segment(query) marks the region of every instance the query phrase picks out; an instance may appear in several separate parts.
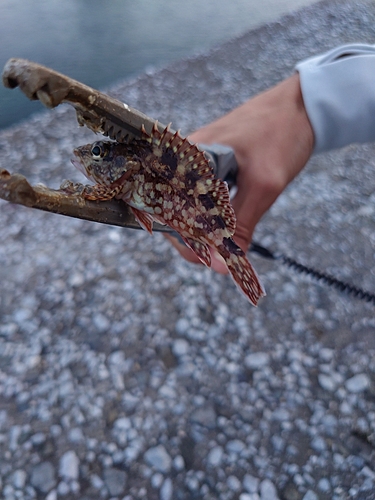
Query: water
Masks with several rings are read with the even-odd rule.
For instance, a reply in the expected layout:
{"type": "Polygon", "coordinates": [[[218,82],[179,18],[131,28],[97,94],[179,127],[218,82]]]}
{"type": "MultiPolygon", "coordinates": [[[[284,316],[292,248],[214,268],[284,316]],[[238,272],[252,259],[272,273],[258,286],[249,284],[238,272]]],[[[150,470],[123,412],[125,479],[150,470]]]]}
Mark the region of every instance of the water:
{"type": "MultiPolygon", "coordinates": [[[[0,71],[10,57],[21,57],[42,63],[96,88],[101,88],[115,81],[139,74],[151,66],[159,66],[206,49],[240,34],[260,24],[274,20],[285,13],[314,2],[309,0],[179,0],[73,0],[0,0],[0,71]]],[[[6,89],[0,85],[0,128],[7,127],[28,117],[31,113],[43,109],[40,103],[30,101],[17,90],[6,89]]]]}

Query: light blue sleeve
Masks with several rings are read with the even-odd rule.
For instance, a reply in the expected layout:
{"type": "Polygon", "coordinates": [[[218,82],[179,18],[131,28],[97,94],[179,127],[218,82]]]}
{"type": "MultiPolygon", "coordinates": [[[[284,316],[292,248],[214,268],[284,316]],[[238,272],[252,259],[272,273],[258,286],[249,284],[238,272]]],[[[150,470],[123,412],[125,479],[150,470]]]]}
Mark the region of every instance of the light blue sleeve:
{"type": "Polygon", "coordinates": [[[306,110],[314,132],[315,137],[314,154],[342,147],[352,143],[361,143],[375,141],[375,46],[362,44],[352,44],[338,47],[326,53],[303,60],[296,65],[296,70],[300,73],[301,88],[306,110]]]}

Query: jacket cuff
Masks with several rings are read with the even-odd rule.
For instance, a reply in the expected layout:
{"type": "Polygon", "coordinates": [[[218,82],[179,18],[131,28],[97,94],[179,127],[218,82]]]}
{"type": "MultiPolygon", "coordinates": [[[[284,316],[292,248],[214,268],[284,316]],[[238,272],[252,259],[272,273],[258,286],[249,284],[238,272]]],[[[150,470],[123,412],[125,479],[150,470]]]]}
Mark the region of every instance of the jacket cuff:
{"type": "Polygon", "coordinates": [[[318,153],[342,147],[355,142],[367,142],[375,140],[375,46],[362,44],[351,44],[342,46],[323,54],[306,59],[298,63],[295,68],[300,74],[301,89],[305,107],[313,129],[315,138],[314,153],[318,153]]]}

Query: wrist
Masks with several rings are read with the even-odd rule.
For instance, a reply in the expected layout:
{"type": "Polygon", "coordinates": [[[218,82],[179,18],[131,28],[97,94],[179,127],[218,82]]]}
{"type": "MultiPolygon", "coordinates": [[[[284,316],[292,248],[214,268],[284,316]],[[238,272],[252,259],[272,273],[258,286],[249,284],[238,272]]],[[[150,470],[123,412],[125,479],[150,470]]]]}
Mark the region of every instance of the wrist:
{"type": "Polygon", "coordinates": [[[303,168],[312,154],[314,147],[314,132],[305,107],[301,87],[299,74],[297,73],[285,80],[269,91],[270,93],[274,90],[274,112],[277,118],[278,135],[280,160],[284,163],[287,175],[286,184],[288,184],[303,168]]]}

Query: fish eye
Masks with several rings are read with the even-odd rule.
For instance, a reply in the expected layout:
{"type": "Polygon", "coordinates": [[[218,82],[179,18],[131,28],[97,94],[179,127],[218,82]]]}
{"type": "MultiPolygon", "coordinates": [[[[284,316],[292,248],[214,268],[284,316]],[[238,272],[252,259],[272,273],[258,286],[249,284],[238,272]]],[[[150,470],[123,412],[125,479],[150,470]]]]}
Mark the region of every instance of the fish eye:
{"type": "Polygon", "coordinates": [[[99,144],[95,144],[92,148],[91,150],[91,154],[94,160],[98,160],[103,156],[103,152],[101,147],[99,144]]]}

